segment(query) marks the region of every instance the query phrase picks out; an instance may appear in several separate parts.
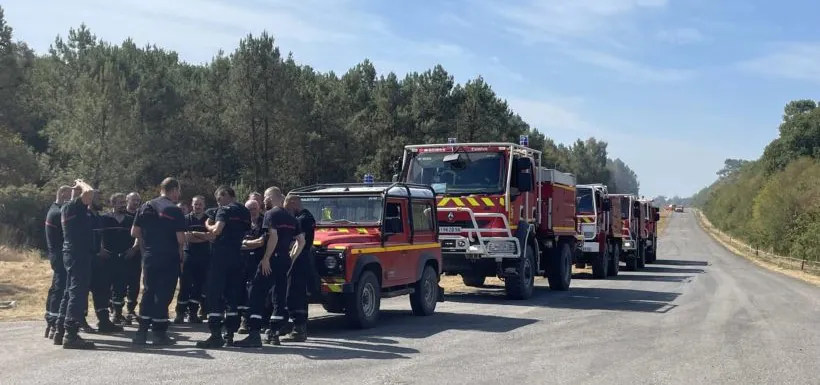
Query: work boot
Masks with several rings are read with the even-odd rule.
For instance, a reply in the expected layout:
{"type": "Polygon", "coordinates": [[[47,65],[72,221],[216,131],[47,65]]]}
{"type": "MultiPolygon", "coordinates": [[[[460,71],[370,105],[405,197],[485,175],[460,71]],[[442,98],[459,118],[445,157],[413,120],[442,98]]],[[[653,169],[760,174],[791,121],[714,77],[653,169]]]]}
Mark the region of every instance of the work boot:
{"type": "Polygon", "coordinates": [[[235,342],[234,346],[238,347],[247,348],[260,348],[263,346],[261,336],[259,330],[248,330],[248,336],[242,340],[235,342]]]}
{"type": "Polygon", "coordinates": [[[225,346],[226,346],[230,347],[234,345],[234,333],[232,332],[226,332],[223,336],[223,338],[225,342],[225,346]]]}
{"type": "Polygon", "coordinates": [[[272,327],[267,330],[265,342],[266,344],[278,346],[281,345],[280,337],[278,331],[274,330],[276,329],[272,327]]]}
{"type": "Polygon", "coordinates": [[[44,333],[44,338],[49,338],[49,337],[53,332],[53,328],[55,321],[53,320],[48,319],[46,322],[46,327],[44,333]]]}
{"type": "Polygon", "coordinates": [[[136,314],[135,314],[134,310],[128,310],[128,312],[125,318],[124,324],[127,326],[131,326],[137,318],[136,314]]]}
{"type": "Polygon", "coordinates": [[[51,329],[50,334],[49,332],[48,338],[53,340],[56,334],[57,328],[57,326],[53,326],[51,329]]]}
{"type": "Polygon", "coordinates": [[[62,345],[64,349],[77,349],[84,350],[95,349],[95,345],[93,342],[85,340],[80,337],[78,333],[78,328],[74,327],[67,330],[67,331],[62,345]]]}
{"type": "Polygon", "coordinates": [[[175,318],[173,319],[173,323],[176,324],[183,324],[184,322],[185,315],[186,311],[185,307],[187,306],[185,305],[181,305],[177,304],[175,308],[175,318]]]}
{"type": "Polygon", "coordinates": [[[64,336],[65,332],[65,329],[63,323],[58,321],[53,339],[53,344],[56,345],[62,345],[63,343],[64,336]]]}
{"type": "Polygon", "coordinates": [[[155,346],[168,346],[176,344],[176,341],[168,336],[166,331],[160,331],[154,330],[152,334],[152,344],[155,346]]]}
{"type": "Polygon", "coordinates": [[[115,306],[113,313],[112,322],[116,325],[120,325],[121,327],[124,323],[125,319],[123,316],[122,311],[122,307],[120,306],[115,306]]]}
{"type": "Polygon", "coordinates": [[[292,332],[286,336],[286,341],[297,342],[305,342],[307,338],[306,325],[302,324],[296,324],[292,332]]]}
{"type": "Polygon", "coordinates": [[[140,328],[141,329],[138,329],[135,335],[132,340],[132,343],[135,345],[143,346],[147,345],[147,335],[148,331],[149,330],[140,328]]]}
{"type": "Polygon", "coordinates": [[[197,312],[193,312],[188,318],[188,322],[191,324],[200,324],[201,322],[201,320],[196,313],[197,312]]]}
{"type": "Polygon", "coordinates": [[[80,323],[79,331],[81,331],[85,333],[94,333],[97,331],[87,323],[87,319],[84,318],[80,323]]]}
{"type": "Polygon", "coordinates": [[[218,332],[216,334],[212,333],[208,339],[204,341],[200,341],[196,343],[196,347],[203,349],[217,349],[222,347],[225,345],[225,341],[218,332]]]}
{"type": "Polygon", "coordinates": [[[101,318],[97,325],[97,329],[98,333],[114,333],[121,332],[124,330],[122,326],[116,325],[107,318],[109,317],[101,318]]]}
{"type": "Polygon", "coordinates": [[[241,321],[241,324],[237,332],[239,334],[248,334],[247,318],[243,317],[241,321]]]}

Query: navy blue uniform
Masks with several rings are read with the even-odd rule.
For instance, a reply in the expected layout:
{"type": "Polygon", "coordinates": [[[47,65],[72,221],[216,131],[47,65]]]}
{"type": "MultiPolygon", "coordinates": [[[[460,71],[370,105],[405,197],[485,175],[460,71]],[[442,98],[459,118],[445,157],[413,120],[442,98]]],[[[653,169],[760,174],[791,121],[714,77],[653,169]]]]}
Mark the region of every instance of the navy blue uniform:
{"type": "MultiPolygon", "coordinates": [[[[248,304],[250,287],[251,283],[257,267],[263,256],[265,248],[265,243],[260,247],[255,249],[245,250],[241,251],[244,265],[243,269],[244,273],[243,284],[243,294],[239,301],[238,308],[243,313],[243,317],[247,317],[248,304]]],[[[264,216],[258,216],[256,219],[251,221],[251,226],[244,238],[246,240],[255,240],[264,235],[262,229],[264,216]]]]}
{"type": "MultiPolygon", "coordinates": [[[[125,300],[128,313],[129,324],[132,317],[136,316],[135,312],[141,287],[142,265],[142,258],[140,250],[136,250],[135,254],[129,258],[126,258],[125,265],[124,279],[125,285],[125,300]]],[[[137,211],[129,213],[132,217],[136,216],[137,211]]]]}
{"type": "Polygon", "coordinates": [[[134,219],[133,215],[125,214],[121,214],[121,220],[116,219],[120,215],[112,213],[108,213],[102,216],[102,247],[110,254],[108,263],[111,276],[110,284],[111,288],[111,302],[114,308],[115,314],[121,315],[126,295],[129,275],[129,268],[134,264],[128,258],[127,254],[131,249],[135,240],[131,237],[130,232],[134,219]]]}
{"type": "Polygon", "coordinates": [[[250,321],[248,326],[250,330],[259,331],[262,325],[262,316],[265,312],[266,299],[273,287],[273,313],[270,319],[270,330],[276,334],[288,321],[287,300],[287,273],[292,262],[289,255],[291,246],[295,237],[302,232],[295,217],[283,208],[276,207],[266,212],[263,224],[263,231],[267,234],[271,228],[276,230],[278,239],[273,254],[270,258],[271,273],[267,276],[262,273],[261,266],[257,268],[252,284],[250,299],[250,321]]]}
{"type": "Polygon", "coordinates": [[[59,315],[60,305],[65,291],[66,281],[66,271],[63,262],[62,246],[64,241],[63,236],[61,220],[61,204],[53,203],[46,214],[45,225],[45,232],[47,243],[47,250],[49,260],[53,274],[51,283],[46,301],[46,312],[45,316],[46,320],[50,325],[54,326],[59,315]]]}
{"type": "MultiPolygon", "coordinates": [[[[184,250],[184,259],[183,270],[180,280],[180,288],[177,299],[177,315],[183,314],[187,311],[190,317],[195,316],[204,298],[203,293],[203,289],[207,276],[208,267],[210,262],[210,242],[201,242],[197,243],[186,243],[184,250]]],[[[187,231],[203,232],[207,231],[205,224],[207,217],[204,213],[200,216],[190,212],[186,217],[187,231]]]]}
{"type": "Polygon", "coordinates": [[[289,314],[295,325],[306,325],[308,317],[308,299],[307,295],[308,291],[315,291],[314,282],[315,271],[311,249],[314,237],[315,224],[315,220],[311,213],[307,210],[302,210],[297,217],[299,227],[305,235],[306,244],[298,257],[292,262],[288,275],[287,305],[289,314]]]}
{"type": "Polygon", "coordinates": [[[63,254],[63,261],[66,271],[66,289],[60,306],[59,317],[60,321],[64,319],[66,329],[71,334],[75,334],[83,322],[88,305],[88,298],[91,275],[92,254],[94,247],[94,236],[93,232],[94,218],[80,197],[79,197],[61,207],[61,220],[64,239],[62,250],[63,254]]]}
{"type": "Polygon", "coordinates": [[[177,240],[177,232],[185,232],[187,227],[183,213],[168,197],[158,197],[142,205],[138,211],[134,221],[134,226],[139,227],[142,233],[143,293],[139,308],[140,324],[140,330],[147,330],[150,326],[154,332],[163,332],[167,329],[169,321],[168,308],[172,300],[180,270],[180,246],[177,240]]]}
{"type": "Polygon", "coordinates": [[[109,320],[109,309],[111,299],[112,287],[112,265],[109,258],[103,258],[100,254],[102,248],[102,244],[104,225],[104,216],[92,212],[91,215],[94,234],[93,239],[90,289],[95,313],[100,323],[104,323],[109,320]]]}
{"type": "Polygon", "coordinates": [[[208,324],[213,335],[220,334],[222,327],[223,312],[225,317],[225,328],[227,333],[232,334],[238,330],[240,322],[238,310],[238,304],[242,291],[244,275],[241,254],[241,243],[250,227],[250,214],[247,208],[235,201],[227,205],[218,207],[215,217],[215,221],[225,223],[223,230],[213,242],[212,247],[211,264],[209,268],[207,297],[208,305],[208,324]]]}

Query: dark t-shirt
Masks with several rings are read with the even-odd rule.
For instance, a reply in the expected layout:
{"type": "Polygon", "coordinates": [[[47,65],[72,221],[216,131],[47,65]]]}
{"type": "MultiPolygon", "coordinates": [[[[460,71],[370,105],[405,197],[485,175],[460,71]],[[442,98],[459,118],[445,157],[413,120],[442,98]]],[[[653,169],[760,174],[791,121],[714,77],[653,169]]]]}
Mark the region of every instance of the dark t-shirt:
{"type": "Polygon", "coordinates": [[[263,231],[268,232],[272,229],[276,230],[278,240],[274,250],[274,257],[280,257],[289,258],[290,248],[295,237],[302,232],[299,226],[297,219],[286,210],[279,207],[275,207],[265,213],[263,225],[263,231]]]}
{"type": "MultiPolygon", "coordinates": [[[[251,222],[251,226],[247,232],[244,238],[246,240],[254,240],[261,237],[265,234],[262,229],[264,221],[264,216],[259,215],[256,219],[251,222]]],[[[262,257],[265,249],[265,242],[263,242],[262,246],[258,248],[254,249],[245,250],[242,252],[252,255],[256,257],[262,257]]]]}
{"type": "Polygon", "coordinates": [[[134,245],[134,239],[130,236],[130,231],[134,221],[134,217],[128,214],[124,214],[121,222],[117,220],[114,213],[106,213],[102,218],[102,244],[105,249],[114,256],[121,254],[129,250],[134,245]]]}
{"type": "Polygon", "coordinates": [[[178,252],[179,248],[176,233],[186,231],[186,221],[181,209],[174,204],[171,200],[165,197],[158,197],[144,204],[140,207],[134,220],[134,225],[141,229],[143,246],[143,259],[156,258],[167,258],[178,262],[178,252]]]}
{"type": "MultiPolygon", "coordinates": [[[[190,213],[185,217],[188,231],[203,232],[207,232],[207,228],[204,226],[208,218],[205,214],[199,219],[194,213],[190,213]]],[[[207,256],[210,251],[210,242],[200,242],[198,243],[186,243],[185,249],[188,253],[199,256],[202,255],[207,256]]]]}
{"type": "Polygon", "coordinates": [[[240,252],[242,241],[250,227],[251,220],[249,210],[235,201],[229,204],[218,208],[215,218],[216,222],[224,222],[225,226],[219,236],[214,239],[214,248],[218,249],[220,254],[225,253],[234,254],[238,255],[240,252]]]}
{"type": "Polygon", "coordinates": [[[301,256],[309,255],[313,243],[315,230],[315,219],[311,213],[307,210],[302,210],[297,217],[298,222],[301,230],[305,235],[305,246],[302,251],[301,256]]]}
{"type": "Polygon", "coordinates": [[[104,221],[103,215],[101,215],[95,212],[91,212],[93,232],[93,236],[92,253],[97,256],[101,250],[101,245],[103,237],[104,221]]]}
{"type": "Polygon", "coordinates": [[[63,205],[61,209],[61,220],[64,238],[63,247],[63,252],[76,253],[91,253],[93,250],[94,236],[93,232],[94,224],[94,219],[87,206],[83,203],[81,197],[77,198],[63,205]]]}
{"type": "Polygon", "coordinates": [[[47,213],[45,221],[45,230],[48,252],[51,255],[61,255],[64,240],[61,221],[61,204],[53,203],[47,213]]]}

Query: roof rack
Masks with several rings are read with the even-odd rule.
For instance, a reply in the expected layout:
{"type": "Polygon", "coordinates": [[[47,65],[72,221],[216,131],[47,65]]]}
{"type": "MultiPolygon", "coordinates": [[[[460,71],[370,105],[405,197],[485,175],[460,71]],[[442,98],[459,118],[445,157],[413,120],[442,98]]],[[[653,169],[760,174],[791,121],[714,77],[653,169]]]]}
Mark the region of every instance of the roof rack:
{"type": "Polygon", "coordinates": [[[406,197],[410,196],[418,198],[435,198],[435,192],[430,185],[396,182],[375,182],[373,183],[339,183],[319,184],[311,185],[291,190],[290,192],[303,196],[318,195],[360,195],[365,196],[369,195],[382,194],[390,196],[406,197]]]}

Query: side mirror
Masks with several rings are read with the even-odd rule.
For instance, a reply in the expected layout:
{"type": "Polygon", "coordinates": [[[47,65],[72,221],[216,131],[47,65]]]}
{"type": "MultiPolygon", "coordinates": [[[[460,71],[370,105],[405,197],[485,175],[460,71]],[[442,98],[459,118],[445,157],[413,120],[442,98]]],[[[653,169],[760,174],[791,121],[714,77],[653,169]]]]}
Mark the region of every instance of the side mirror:
{"type": "Polygon", "coordinates": [[[519,172],[517,175],[517,187],[519,192],[527,192],[532,191],[533,187],[532,178],[532,174],[528,172],[519,172]]]}
{"type": "Polygon", "coordinates": [[[654,215],[654,221],[657,222],[659,221],[660,217],[659,213],[657,211],[654,215]]]}
{"type": "Polygon", "coordinates": [[[633,217],[640,218],[641,214],[641,211],[639,207],[634,207],[633,210],[633,217]]]}
{"type": "Polygon", "coordinates": [[[611,210],[611,203],[609,199],[608,198],[604,198],[602,202],[602,210],[606,212],[607,212],[611,210]]]}
{"type": "Polygon", "coordinates": [[[393,174],[392,178],[392,182],[398,182],[399,178],[399,174],[393,174]]]}

